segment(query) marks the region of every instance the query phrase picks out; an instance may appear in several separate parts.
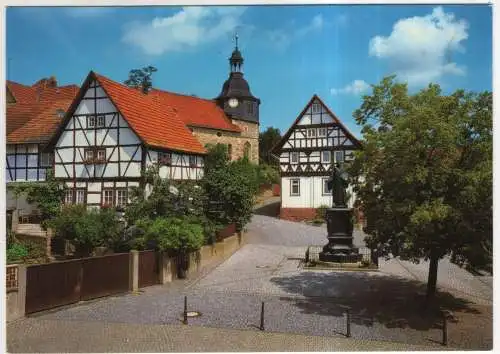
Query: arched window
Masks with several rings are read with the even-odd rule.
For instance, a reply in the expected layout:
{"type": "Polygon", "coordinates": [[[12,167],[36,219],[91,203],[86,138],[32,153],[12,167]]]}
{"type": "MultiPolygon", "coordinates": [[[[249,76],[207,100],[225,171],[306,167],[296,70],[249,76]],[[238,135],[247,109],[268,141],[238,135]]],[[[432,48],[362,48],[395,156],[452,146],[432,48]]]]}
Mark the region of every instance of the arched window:
{"type": "Polygon", "coordinates": [[[250,158],[251,144],[248,142],[247,141],[244,145],[244,156],[248,158],[250,158]]]}

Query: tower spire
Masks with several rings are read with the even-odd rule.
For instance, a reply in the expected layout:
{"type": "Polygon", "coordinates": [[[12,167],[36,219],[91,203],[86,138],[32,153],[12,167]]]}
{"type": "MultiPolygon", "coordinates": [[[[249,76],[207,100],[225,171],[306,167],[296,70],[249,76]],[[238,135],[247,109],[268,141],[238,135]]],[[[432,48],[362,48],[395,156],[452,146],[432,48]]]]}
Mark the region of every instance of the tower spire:
{"type": "Polygon", "coordinates": [[[244,60],[238,47],[238,43],[239,37],[237,32],[235,32],[234,38],[235,44],[235,48],[232,53],[231,57],[229,58],[230,66],[230,72],[237,72],[241,73],[244,60]]]}

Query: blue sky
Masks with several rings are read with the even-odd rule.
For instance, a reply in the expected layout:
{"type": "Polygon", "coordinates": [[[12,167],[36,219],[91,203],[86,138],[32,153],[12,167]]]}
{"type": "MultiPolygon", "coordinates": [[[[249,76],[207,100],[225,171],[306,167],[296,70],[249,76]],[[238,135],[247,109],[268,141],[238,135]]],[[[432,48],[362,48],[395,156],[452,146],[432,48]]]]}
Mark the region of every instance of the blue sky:
{"type": "Polygon", "coordinates": [[[492,11],[488,5],[432,6],[426,5],[332,5],[328,6],[310,5],[305,6],[193,7],[66,8],[44,7],[7,9],[7,79],[31,85],[40,78],[55,75],[61,84],[81,84],[91,69],[122,83],[127,77],[130,69],[151,65],[158,67],[153,85],[166,90],[212,98],[217,96],[229,72],[228,58],[234,46],[233,38],[235,31],[239,32],[241,50],[245,59],[244,71],[253,94],[261,99],[261,130],[271,125],[285,132],[314,93],[318,94],[356,136],[360,130],[352,118],[352,113],[362,102],[362,95],[370,92],[370,84],[376,84],[386,75],[395,73],[415,91],[432,81],[441,84],[446,93],[459,88],[476,91],[492,90],[492,11]]]}

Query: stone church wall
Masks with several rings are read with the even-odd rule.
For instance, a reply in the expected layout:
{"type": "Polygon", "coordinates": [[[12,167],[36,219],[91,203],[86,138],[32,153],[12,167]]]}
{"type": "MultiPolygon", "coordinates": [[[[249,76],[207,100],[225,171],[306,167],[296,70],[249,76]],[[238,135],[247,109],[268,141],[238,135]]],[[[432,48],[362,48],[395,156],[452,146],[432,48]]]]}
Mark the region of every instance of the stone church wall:
{"type": "Polygon", "coordinates": [[[231,159],[236,160],[244,156],[245,146],[246,142],[250,144],[250,161],[254,163],[258,164],[259,160],[259,129],[258,124],[234,120],[233,123],[242,129],[242,133],[237,133],[214,129],[210,129],[198,127],[191,127],[194,135],[204,147],[207,144],[231,144],[231,159]]]}

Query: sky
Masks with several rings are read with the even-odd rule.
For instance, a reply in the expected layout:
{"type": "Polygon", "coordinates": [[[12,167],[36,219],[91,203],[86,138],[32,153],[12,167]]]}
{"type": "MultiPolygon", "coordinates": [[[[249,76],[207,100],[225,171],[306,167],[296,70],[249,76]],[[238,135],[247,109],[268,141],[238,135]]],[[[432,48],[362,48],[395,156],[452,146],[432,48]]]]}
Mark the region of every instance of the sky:
{"type": "Polygon", "coordinates": [[[81,84],[91,69],[120,83],[127,79],[130,70],[153,64],[158,70],[153,77],[154,86],[165,90],[209,98],[217,97],[229,73],[228,59],[234,47],[234,34],[238,32],[240,49],[244,58],[244,73],[254,96],[261,98],[260,113],[261,132],[270,126],[278,127],[284,134],[314,94],[318,94],[351,132],[360,137],[360,130],[351,115],[362,103],[362,96],[371,93],[371,85],[379,83],[384,76],[396,74],[399,81],[407,82],[410,92],[416,92],[431,83],[439,83],[446,94],[461,88],[473,91],[492,90],[492,8],[488,5],[327,5],[282,6],[128,7],[11,7],[7,8],[6,79],[30,85],[42,78],[54,75],[60,84],[81,84]]]}

